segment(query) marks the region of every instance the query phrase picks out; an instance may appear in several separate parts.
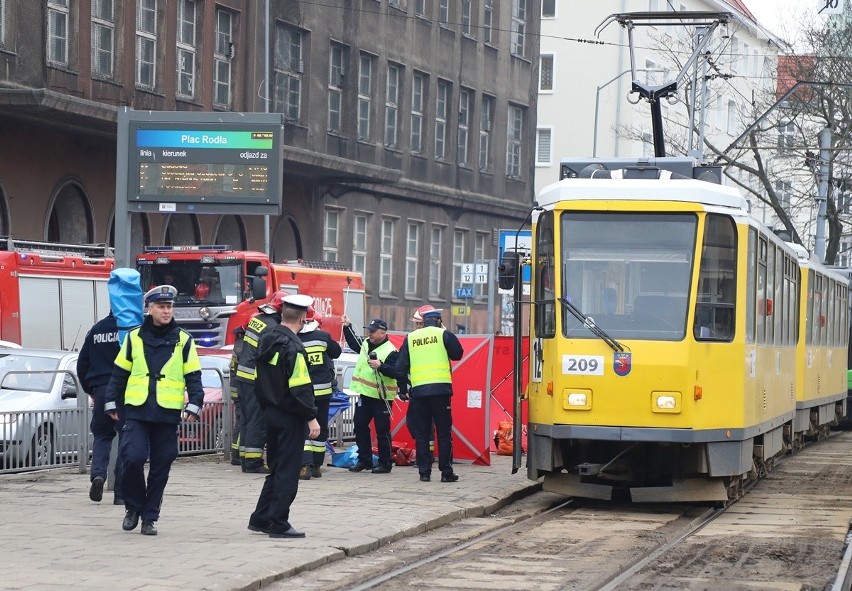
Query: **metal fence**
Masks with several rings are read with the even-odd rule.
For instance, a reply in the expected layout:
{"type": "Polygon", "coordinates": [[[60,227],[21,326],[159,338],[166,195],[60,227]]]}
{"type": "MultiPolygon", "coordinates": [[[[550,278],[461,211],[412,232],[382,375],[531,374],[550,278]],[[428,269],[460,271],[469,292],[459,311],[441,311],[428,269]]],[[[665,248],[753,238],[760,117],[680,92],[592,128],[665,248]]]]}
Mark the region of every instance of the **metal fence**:
{"type": "MultiPolygon", "coordinates": [[[[36,410],[0,412],[0,474],[61,467],[75,467],[84,474],[91,459],[93,437],[89,428],[92,412],[88,396],[80,395],[77,399],[77,406],[54,410],[36,410]]],[[[178,446],[180,455],[222,453],[229,459],[234,429],[233,405],[229,396],[228,375],[222,375],[223,399],[205,402],[197,422],[181,422],[178,428],[178,446]]],[[[354,439],[354,397],[350,396],[351,406],[336,413],[329,426],[329,441],[339,446],[354,439]]]]}

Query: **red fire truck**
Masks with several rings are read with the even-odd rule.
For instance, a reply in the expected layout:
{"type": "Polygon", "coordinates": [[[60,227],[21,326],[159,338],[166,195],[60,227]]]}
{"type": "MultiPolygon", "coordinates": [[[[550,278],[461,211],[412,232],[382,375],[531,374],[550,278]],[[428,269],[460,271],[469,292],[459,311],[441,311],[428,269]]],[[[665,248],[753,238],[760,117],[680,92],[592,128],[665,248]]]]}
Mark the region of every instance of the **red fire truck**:
{"type": "Polygon", "coordinates": [[[365,293],[362,274],[345,270],[337,264],[325,261],[292,261],[272,264],[264,253],[251,251],[236,251],[225,245],[204,246],[151,246],[136,257],[136,267],[140,271],[143,290],[162,284],[172,284],[179,290],[174,306],[174,316],[179,325],[192,334],[198,346],[211,349],[234,343],[234,328],[246,325],[251,316],[279,289],[310,295],[314,300],[314,307],[323,318],[322,328],[337,340],[342,340],[341,315],[345,313],[351,318],[354,326],[364,326],[365,293]]]}
{"type": "Polygon", "coordinates": [[[113,259],[105,256],[104,246],[87,246],[14,240],[4,237],[0,242],[0,339],[27,347],[75,350],[80,348],[88,331],[96,321],[107,315],[110,309],[107,281],[114,266],[113,259]]]}

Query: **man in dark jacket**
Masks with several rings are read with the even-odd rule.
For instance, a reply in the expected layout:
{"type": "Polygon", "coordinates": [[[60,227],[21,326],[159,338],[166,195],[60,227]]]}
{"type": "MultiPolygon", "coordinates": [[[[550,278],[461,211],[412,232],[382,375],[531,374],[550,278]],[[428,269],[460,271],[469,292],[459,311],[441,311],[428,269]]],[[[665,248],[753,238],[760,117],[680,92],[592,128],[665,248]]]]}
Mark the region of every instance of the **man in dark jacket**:
{"type": "Polygon", "coordinates": [[[297,494],[302,451],[306,439],[315,439],[320,431],[305,350],[297,335],[303,324],[311,298],[304,295],[290,295],[282,299],[281,323],[263,333],[258,344],[256,393],[267,424],[267,456],[270,473],[266,478],[254,511],[250,517],[248,529],[268,534],[272,538],[305,538],[305,533],[294,528],[289,521],[290,507],[297,494]]]}
{"type": "Polygon", "coordinates": [[[308,309],[305,323],[298,335],[306,350],[308,362],[308,367],[314,391],[315,405],[317,409],[317,417],[320,427],[320,433],[316,438],[305,441],[300,479],[308,480],[312,477],[322,477],[321,467],[324,461],[328,436],[328,423],[329,409],[335,375],[334,361],[343,353],[340,344],[332,339],[330,334],[320,328],[322,319],[312,306],[308,309]]]}
{"type": "Polygon", "coordinates": [[[141,531],[143,535],[157,535],[156,526],[171,465],[178,454],[178,426],[182,418],[190,422],[198,420],[204,396],[201,378],[201,366],[193,340],[189,333],[179,328],[172,317],[172,308],[177,291],[173,286],[164,285],[148,290],[143,299],[149,311],[141,326],[129,331],[116,358],[113,373],[107,388],[105,411],[114,420],[118,420],[117,408],[123,404],[125,421],[121,436],[119,457],[124,469],[122,484],[126,512],[122,527],[127,531],[135,529],[141,517],[143,523],[141,531]],[[150,458],[149,472],[146,486],[144,465],[150,458]],[[190,401],[185,404],[185,391],[190,401]]]}
{"type": "Polygon", "coordinates": [[[431,476],[431,464],[429,450],[429,436],[434,422],[439,448],[439,468],[442,474],[441,482],[455,482],[459,479],[452,468],[452,432],[451,399],[452,393],[451,360],[456,361],[462,359],[463,349],[457,337],[443,328],[440,309],[422,312],[424,326],[408,334],[399,352],[396,370],[400,377],[407,376],[410,386],[405,394],[401,388],[400,397],[410,396],[410,408],[407,417],[410,432],[416,441],[416,459],[421,481],[428,482],[431,476]]]}
{"type": "MultiPolygon", "coordinates": [[[[94,401],[90,426],[93,438],[89,496],[92,501],[101,502],[103,495],[103,490],[107,477],[112,443],[116,434],[123,426],[123,420],[114,421],[104,413],[106,388],[113,371],[115,359],[120,349],[117,323],[111,311],[107,316],[96,323],[87,334],[77,360],[76,372],[85,390],[94,401]]],[[[115,468],[114,504],[123,504],[120,481],[122,476],[120,461],[115,468]]]]}

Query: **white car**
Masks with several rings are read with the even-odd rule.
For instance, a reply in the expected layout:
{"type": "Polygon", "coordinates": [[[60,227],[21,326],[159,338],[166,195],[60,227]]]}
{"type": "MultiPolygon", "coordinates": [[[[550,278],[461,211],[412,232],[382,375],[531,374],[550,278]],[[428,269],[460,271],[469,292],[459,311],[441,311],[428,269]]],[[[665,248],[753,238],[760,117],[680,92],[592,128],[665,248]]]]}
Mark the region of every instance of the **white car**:
{"type": "Polygon", "coordinates": [[[81,435],[87,450],[89,427],[85,422],[85,407],[89,402],[75,374],[78,352],[29,349],[0,349],[0,469],[43,467],[76,460],[81,447],[81,435]],[[83,396],[83,400],[78,400],[78,395],[83,396]]]}

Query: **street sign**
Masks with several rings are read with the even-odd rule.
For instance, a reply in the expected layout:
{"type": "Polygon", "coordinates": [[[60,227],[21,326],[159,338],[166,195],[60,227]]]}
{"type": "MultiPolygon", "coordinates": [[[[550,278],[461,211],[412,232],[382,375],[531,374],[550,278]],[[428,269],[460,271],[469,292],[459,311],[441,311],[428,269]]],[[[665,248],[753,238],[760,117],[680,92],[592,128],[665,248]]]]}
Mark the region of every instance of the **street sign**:
{"type": "Polygon", "coordinates": [[[473,287],[462,287],[460,288],[456,288],[455,295],[457,299],[469,299],[473,298],[473,287]]]}
{"type": "Polygon", "coordinates": [[[466,306],[453,306],[452,308],[452,312],[454,316],[467,316],[469,308],[466,306]]]}
{"type": "Polygon", "coordinates": [[[821,15],[836,14],[843,14],[844,0],[817,0],[817,13],[821,15]]]}
{"type": "Polygon", "coordinates": [[[474,283],[479,284],[486,284],[487,282],[488,274],[486,273],[478,273],[475,275],[475,279],[474,283]]]}
{"type": "MultiPolygon", "coordinates": [[[[517,247],[528,254],[531,253],[532,239],[532,235],[531,230],[522,230],[518,234],[517,230],[499,229],[499,255],[501,259],[506,249],[512,249],[516,248],[515,240],[516,232],[518,237],[517,243],[517,247]]],[[[522,282],[528,284],[531,280],[531,267],[526,265],[523,269],[522,282]]]]}

